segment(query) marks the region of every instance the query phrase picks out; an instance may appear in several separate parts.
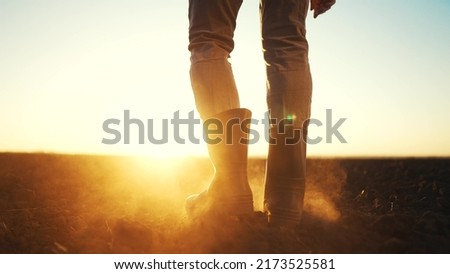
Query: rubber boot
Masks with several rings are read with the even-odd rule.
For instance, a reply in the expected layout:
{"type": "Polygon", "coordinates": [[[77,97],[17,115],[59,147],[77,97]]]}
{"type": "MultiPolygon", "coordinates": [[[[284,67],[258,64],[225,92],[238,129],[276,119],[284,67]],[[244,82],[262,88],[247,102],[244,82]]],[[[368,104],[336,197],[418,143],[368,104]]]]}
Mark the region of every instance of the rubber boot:
{"type": "Polygon", "coordinates": [[[305,187],[306,161],[306,142],[304,141],[307,131],[300,128],[295,129],[291,126],[284,126],[284,131],[274,127],[270,131],[271,141],[270,139],[266,171],[265,191],[264,198],[264,209],[268,217],[269,225],[273,227],[284,227],[291,228],[299,224],[302,216],[305,187]]]}
{"type": "MultiPolygon", "coordinates": [[[[200,194],[192,195],[186,199],[186,210],[189,216],[201,216],[207,214],[213,214],[235,216],[249,214],[253,213],[253,196],[248,182],[247,171],[248,141],[249,127],[251,112],[246,109],[233,109],[217,114],[205,121],[205,128],[212,120],[214,125],[221,124],[223,129],[220,133],[208,136],[209,140],[208,149],[211,161],[215,169],[215,173],[212,181],[208,189],[200,194]]],[[[217,129],[220,127],[212,126],[212,130],[217,129]]]]}

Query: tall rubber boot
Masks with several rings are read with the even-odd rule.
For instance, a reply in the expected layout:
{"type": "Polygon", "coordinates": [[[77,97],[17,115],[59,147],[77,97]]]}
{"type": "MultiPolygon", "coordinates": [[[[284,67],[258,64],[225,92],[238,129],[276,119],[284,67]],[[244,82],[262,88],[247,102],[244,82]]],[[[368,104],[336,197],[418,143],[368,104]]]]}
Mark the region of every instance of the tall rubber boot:
{"type": "Polygon", "coordinates": [[[264,200],[264,209],[268,217],[269,225],[275,227],[293,227],[299,223],[302,217],[305,187],[306,163],[306,130],[289,126],[284,126],[284,131],[276,128],[271,128],[270,135],[272,139],[269,145],[269,149],[266,170],[266,176],[264,200]]]}
{"type": "Polygon", "coordinates": [[[204,124],[214,124],[211,129],[213,131],[217,124],[221,124],[223,129],[220,133],[208,136],[210,140],[220,141],[221,142],[208,144],[208,149],[211,161],[215,169],[215,173],[212,181],[208,189],[200,194],[192,195],[186,199],[186,210],[189,216],[196,216],[208,214],[215,214],[232,216],[236,216],[253,213],[253,196],[248,182],[247,171],[248,142],[249,128],[251,113],[248,109],[232,109],[218,114],[206,120],[204,124]],[[209,123],[212,121],[216,123],[209,123]]]}

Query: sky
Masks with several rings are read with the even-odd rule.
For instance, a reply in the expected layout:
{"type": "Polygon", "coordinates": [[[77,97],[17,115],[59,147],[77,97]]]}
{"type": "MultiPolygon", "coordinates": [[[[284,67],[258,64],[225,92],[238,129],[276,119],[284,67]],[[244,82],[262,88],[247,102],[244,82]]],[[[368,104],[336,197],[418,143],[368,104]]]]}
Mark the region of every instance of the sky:
{"type": "MultiPolygon", "coordinates": [[[[102,144],[102,139],[112,137],[103,129],[103,123],[109,119],[124,120],[125,111],[129,112],[130,117],[142,120],[149,131],[147,120],[152,120],[154,135],[162,134],[164,119],[171,120],[177,111],[185,119],[195,107],[189,76],[187,1],[176,0],[154,1],[145,0],[51,1],[0,0],[0,151],[99,154],[136,154],[153,156],[206,155],[206,144],[176,143],[173,139],[173,128],[168,124],[169,139],[167,144],[138,143],[138,129],[132,126],[130,145],[122,141],[113,145],[102,144]]],[[[307,36],[310,46],[310,61],[314,84],[312,108],[312,117],[323,122],[323,126],[310,126],[309,133],[311,137],[323,137],[323,141],[308,146],[308,155],[337,157],[450,156],[450,0],[416,0],[338,0],[333,9],[316,19],[310,15],[307,21],[307,36]],[[325,142],[327,121],[331,126],[341,119],[346,119],[338,129],[346,143],[332,135],[331,142],[325,142]],[[327,110],[331,111],[332,121],[326,119],[327,110]]],[[[260,40],[258,0],[244,0],[238,19],[235,37],[235,49],[230,58],[241,99],[241,105],[252,110],[254,119],[264,119],[266,109],[265,92],[265,70],[260,40]]],[[[266,155],[267,143],[262,139],[249,147],[251,155],[266,155]]],[[[201,127],[196,127],[194,132],[197,138],[202,138],[201,127]]],[[[264,135],[264,127],[256,124],[255,129],[264,135]]]]}

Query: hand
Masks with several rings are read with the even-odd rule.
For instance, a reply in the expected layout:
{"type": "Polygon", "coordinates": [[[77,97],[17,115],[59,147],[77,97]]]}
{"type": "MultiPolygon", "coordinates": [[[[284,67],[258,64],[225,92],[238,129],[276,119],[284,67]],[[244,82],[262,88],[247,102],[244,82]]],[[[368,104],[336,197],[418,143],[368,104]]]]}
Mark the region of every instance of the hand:
{"type": "Polygon", "coordinates": [[[314,12],[314,16],[312,17],[316,18],[321,14],[322,14],[329,10],[336,2],[336,0],[311,0],[310,10],[313,10],[314,12]]]}

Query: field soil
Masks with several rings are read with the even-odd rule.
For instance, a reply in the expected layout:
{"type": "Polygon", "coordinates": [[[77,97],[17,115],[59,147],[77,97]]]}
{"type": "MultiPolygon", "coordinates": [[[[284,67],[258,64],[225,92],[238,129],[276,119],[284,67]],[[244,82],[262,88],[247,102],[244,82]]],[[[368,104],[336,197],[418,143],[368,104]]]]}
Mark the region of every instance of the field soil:
{"type": "Polygon", "coordinates": [[[308,159],[307,189],[304,216],[299,226],[292,230],[279,230],[268,227],[262,210],[265,159],[251,159],[248,167],[249,177],[255,200],[255,214],[244,218],[202,219],[193,220],[186,217],[183,200],[189,195],[205,189],[214,172],[208,160],[200,158],[154,159],[127,157],[44,154],[0,154],[0,253],[450,253],[450,159],[308,159]]]}

